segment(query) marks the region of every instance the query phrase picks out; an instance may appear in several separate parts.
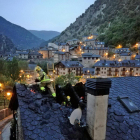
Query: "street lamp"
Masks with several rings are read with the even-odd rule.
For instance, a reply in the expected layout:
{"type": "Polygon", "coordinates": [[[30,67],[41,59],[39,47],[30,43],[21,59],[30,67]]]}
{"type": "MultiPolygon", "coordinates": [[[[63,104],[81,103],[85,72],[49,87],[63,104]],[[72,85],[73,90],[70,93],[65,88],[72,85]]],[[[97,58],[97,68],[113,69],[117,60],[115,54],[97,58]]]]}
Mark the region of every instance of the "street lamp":
{"type": "Polygon", "coordinates": [[[12,94],[9,92],[7,92],[7,96],[10,96],[12,94]]]}

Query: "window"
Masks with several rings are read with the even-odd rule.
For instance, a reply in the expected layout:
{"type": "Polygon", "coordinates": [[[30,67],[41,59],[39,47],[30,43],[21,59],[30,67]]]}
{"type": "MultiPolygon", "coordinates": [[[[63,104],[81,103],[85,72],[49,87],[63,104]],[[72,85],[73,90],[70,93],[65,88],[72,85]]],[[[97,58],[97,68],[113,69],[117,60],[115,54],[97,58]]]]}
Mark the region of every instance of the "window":
{"type": "Polygon", "coordinates": [[[66,72],[62,73],[65,74],[65,73],[66,72]]]}
{"type": "Polygon", "coordinates": [[[65,68],[62,69],[65,70],[65,68]]]}
{"type": "Polygon", "coordinates": [[[129,112],[131,113],[140,111],[140,109],[128,98],[130,97],[120,97],[119,95],[118,99],[129,112]]]}

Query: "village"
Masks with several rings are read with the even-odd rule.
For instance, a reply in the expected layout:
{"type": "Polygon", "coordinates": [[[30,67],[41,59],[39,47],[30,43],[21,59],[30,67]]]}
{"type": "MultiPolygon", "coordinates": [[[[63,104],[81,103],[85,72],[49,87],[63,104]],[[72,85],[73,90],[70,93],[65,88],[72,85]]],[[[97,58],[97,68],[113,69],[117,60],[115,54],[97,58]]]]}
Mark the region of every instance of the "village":
{"type": "Polygon", "coordinates": [[[105,46],[105,42],[102,42],[98,40],[98,34],[96,33],[90,34],[92,35],[82,37],[82,40],[74,39],[66,41],[68,42],[62,43],[55,42],[53,43],[48,43],[48,46],[41,47],[38,49],[22,50],[18,50],[18,49],[12,52],[0,53],[0,58],[9,61],[13,60],[14,57],[19,60],[23,60],[27,61],[29,65],[33,66],[27,70],[25,70],[26,75],[24,76],[26,77],[28,82],[34,78],[34,69],[38,62],[39,63],[46,62],[50,65],[51,68],[48,67],[48,75],[53,75],[53,79],[51,80],[55,80],[55,78],[59,76],[69,74],[74,72],[75,76],[79,76],[83,79],[100,77],[104,78],[113,77],[138,76],[140,75],[140,42],[136,43],[132,48],[134,48],[138,51],[131,51],[131,49],[127,47],[123,47],[119,44],[114,48],[109,47],[105,46]]]}

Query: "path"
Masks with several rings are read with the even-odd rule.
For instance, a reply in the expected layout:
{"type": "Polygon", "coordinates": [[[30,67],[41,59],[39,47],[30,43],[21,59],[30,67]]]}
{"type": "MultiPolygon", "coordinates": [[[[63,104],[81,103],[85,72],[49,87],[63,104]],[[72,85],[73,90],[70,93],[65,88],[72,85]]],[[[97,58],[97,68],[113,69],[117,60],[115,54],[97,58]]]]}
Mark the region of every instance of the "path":
{"type": "MultiPolygon", "coordinates": [[[[2,135],[5,134],[5,130],[7,130],[7,129],[5,129],[6,128],[9,126],[9,122],[12,120],[13,117],[13,115],[11,115],[7,117],[0,121],[0,140],[2,140],[2,135]],[[6,127],[4,128],[4,127],[6,127]],[[4,129],[4,130],[3,130],[4,129]]],[[[5,136],[8,135],[7,133],[5,136]]],[[[7,139],[7,140],[9,140],[7,139]]],[[[8,130],[9,131],[9,130],[8,130]]]]}

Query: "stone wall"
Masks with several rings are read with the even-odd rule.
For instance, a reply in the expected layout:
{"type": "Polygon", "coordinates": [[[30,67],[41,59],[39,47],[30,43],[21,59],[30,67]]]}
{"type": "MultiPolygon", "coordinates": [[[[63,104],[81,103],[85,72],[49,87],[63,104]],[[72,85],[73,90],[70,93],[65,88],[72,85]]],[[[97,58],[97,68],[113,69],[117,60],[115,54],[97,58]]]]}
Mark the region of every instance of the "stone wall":
{"type": "Polygon", "coordinates": [[[1,110],[0,113],[0,120],[1,120],[8,116],[12,114],[12,111],[8,108],[1,110]]]}

